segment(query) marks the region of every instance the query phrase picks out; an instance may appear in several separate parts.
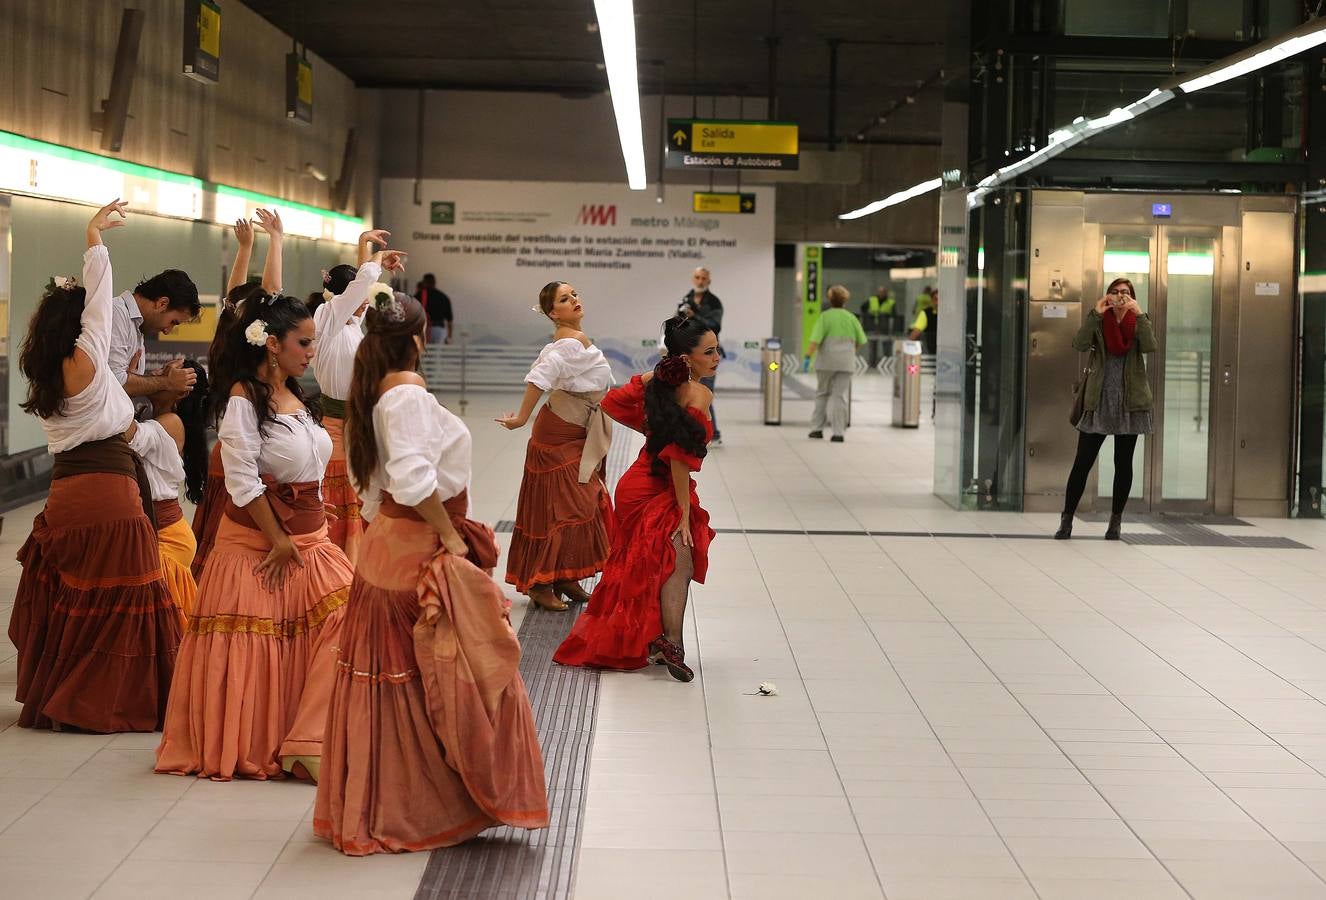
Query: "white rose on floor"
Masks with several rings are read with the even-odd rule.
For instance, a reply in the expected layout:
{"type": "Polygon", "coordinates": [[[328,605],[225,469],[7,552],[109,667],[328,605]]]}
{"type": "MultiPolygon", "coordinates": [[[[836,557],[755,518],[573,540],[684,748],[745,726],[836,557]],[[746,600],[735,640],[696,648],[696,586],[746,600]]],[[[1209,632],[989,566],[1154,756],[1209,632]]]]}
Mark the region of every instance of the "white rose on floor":
{"type": "Polygon", "coordinates": [[[761,683],[758,688],[758,694],[766,696],[776,695],[778,692],[776,685],[772,682],[766,681],[761,683]]]}
{"type": "Polygon", "coordinates": [[[258,347],[265,345],[267,336],[267,323],[261,319],[257,319],[247,326],[244,333],[248,344],[258,347]]]}

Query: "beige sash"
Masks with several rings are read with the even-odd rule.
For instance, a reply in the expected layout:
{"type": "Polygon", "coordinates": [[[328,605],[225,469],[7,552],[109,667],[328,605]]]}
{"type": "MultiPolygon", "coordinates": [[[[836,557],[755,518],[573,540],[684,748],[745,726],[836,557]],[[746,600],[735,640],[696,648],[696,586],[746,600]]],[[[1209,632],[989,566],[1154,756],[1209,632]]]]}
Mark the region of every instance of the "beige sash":
{"type": "Polygon", "coordinates": [[[547,404],[554,414],[565,421],[586,429],[587,433],[578,476],[579,483],[587,483],[606,457],[611,443],[612,427],[611,421],[601,409],[600,403],[607,391],[587,392],[573,392],[554,389],[548,396],[547,404]]]}

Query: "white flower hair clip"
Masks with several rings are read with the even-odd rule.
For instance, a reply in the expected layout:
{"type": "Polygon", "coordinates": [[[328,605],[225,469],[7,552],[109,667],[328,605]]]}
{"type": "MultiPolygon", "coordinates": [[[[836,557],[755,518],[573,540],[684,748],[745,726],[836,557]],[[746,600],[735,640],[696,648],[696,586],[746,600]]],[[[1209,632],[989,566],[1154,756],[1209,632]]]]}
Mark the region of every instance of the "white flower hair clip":
{"type": "Polygon", "coordinates": [[[389,285],[382,283],[377,283],[370,291],[370,300],[373,307],[379,314],[392,321],[397,322],[403,321],[405,316],[403,307],[397,298],[394,289],[389,285]]]}
{"type": "Polygon", "coordinates": [[[321,293],[321,295],[326,302],[330,302],[334,300],[335,294],[328,288],[324,288],[321,293]]]}
{"type": "Polygon", "coordinates": [[[265,345],[268,334],[267,329],[267,323],[261,319],[256,319],[247,326],[244,333],[247,342],[251,345],[257,347],[261,347],[265,345]]]}

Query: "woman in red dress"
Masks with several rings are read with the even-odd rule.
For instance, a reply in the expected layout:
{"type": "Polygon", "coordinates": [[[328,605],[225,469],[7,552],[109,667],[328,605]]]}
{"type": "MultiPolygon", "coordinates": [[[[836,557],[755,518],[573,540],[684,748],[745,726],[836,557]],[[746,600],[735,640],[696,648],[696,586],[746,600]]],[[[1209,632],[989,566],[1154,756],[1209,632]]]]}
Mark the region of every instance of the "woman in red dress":
{"type": "Polygon", "coordinates": [[[683,623],[690,581],[703,583],[707,569],[707,549],[713,536],[690,474],[699,470],[714,429],[708,413],[713,394],[699,382],[714,375],[720,358],[716,335],[695,318],[677,317],[664,324],[665,355],[652,372],[635,376],[628,385],[610,391],[602,402],[602,409],[615,420],[646,435],[646,445],[616,486],[615,501],[618,531],[601,579],[585,610],[553,657],[559,664],[629,670],[642,668],[651,662],[665,664],[674,678],[688,683],[695,676],[684,660],[683,623]]]}

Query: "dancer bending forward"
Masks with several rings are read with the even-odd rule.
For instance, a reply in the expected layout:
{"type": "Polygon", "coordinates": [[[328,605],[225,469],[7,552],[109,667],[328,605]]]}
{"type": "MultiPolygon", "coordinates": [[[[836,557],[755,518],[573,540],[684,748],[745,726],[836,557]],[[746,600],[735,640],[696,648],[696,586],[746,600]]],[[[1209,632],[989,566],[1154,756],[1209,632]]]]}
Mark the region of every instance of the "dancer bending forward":
{"type": "Polygon", "coordinates": [[[431,849],[459,844],[496,823],[538,829],[549,823],[543,765],[528,696],[517,669],[521,650],[506,616],[506,601],[488,573],[496,563],[497,549],[492,530],[467,518],[472,439],[464,423],[437,403],[415,370],[425,342],[427,318],[419,302],[402,293],[377,298],[366,314],[367,333],[357,353],[346,428],[349,467],[370,522],[361,547],[342,636],[314,817],[314,832],[348,855],[431,849]]]}
{"type": "Polygon", "coordinates": [[[196,374],[194,384],[181,393],[168,392],[151,397],[156,418],[135,424],[129,444],[143,461],[153,502],[163,575],[184,623],[192,612],[197,592],[196,581],[191,569],[196,550],[195,536],[188,523],[184,521],[178,494],[182,485],[190,502],[199,503],[203,498],[208,460],[206,429],[208,386],[206,373],[196,361],[186,359],[182,365],[196,374]]]}
{"type": "Polygon", "coordinates": [[[589,598],[577,582],[601,572],[609,551],[610,501],[601,470],[611,439],[611,423],[601,410],[600,403],[613,382],[611,369],[604,356],[581,331],[584,313],[578,293],[566,282],[551,282],[540,291],[538,309],[556,325],[553,341],[545,346],[526,378],[527,386],[521,410],[495,420],[511,431],[524,425],[545,390],[553,392],[537,417],[528,446],[505,579],[541,607],[559,611],[567,608],[557,595],[583,602],[589,598]]]}
{"type": "Polygon", "coordinates": [[[553,658],[560,664],[637,670],[651,661],[666,664],[674,679],[691,681],[694,673],[685,663],[682,637],[689,582],[703,583],[707,569],[707,550],[713,534],[689,473],[699,470],[713,432],[708,410],[713,394],[698,381],[714,376],[720,358],[716,336],[699,319],[678,317],[664,324],[665,355],[652,373],[635,376],[628,386],[612,390],[603,401],[603,410],[619,422],[645,434],[646,446],[618,483],[615,496],[616,527],[613,550],[588,605],[553,658]]]}
{"type": "Polygon", "coordinates": [[[320,482],[331,452],[331,440],[317,421],[317,407],[305,402],[297,380],[313,355],[314,324],[300,299],[264,294],[249,297],[227,335],[213,375],[213,413],[226,404],[219,430],[229,501],[200,581],[197,602],[181,647],[156,766],[158,772],[201,775],[224,781],[236,776],[265,779],[287,773],[316,780],[341,624],[353,571],[345,553],[328,539],[320,482]]]}
{"type": "Polygon", "coordinates": [[[32,318],[18,363],[29,387],[23,410],[39,417],[54,461],[49,496],[17,558],[23,564],[8,633],[18,651],[16,699],[23,704],[17,721],[21,727],[64,728],[101,732],[152,731],[160,725],[180,636],[180,619],[163,580],[145,473],[124,435],[133,422],[133,403],[113,375],[109,363],[112,312],[111,265],[100,232],[121,225],[126,204],[117,201],[99,210],[88,225],[82,287],[72,283],[50,287],[32,318]]]}

